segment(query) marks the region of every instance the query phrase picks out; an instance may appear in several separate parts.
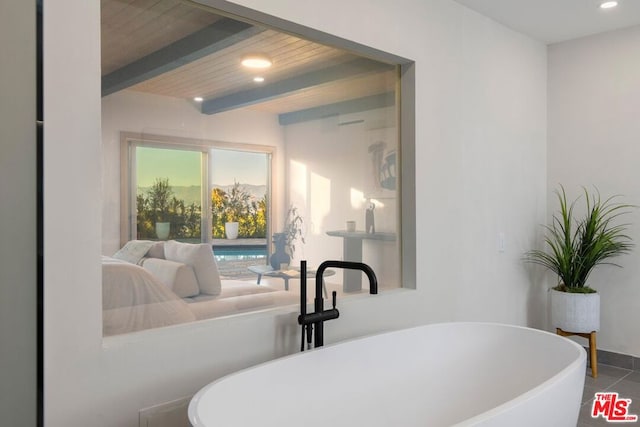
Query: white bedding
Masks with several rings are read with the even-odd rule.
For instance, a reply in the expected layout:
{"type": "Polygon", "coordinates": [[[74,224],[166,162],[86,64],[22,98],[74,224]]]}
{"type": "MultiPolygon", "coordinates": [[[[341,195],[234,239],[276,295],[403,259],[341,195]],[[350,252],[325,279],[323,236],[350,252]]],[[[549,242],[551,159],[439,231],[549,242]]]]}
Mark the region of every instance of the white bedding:
{"type": "Polygon", "coordinates": [[[222,280],[222,289],[220,295],[216,296],[201,294],[192,298],[180,298],[159,279],[143,267],[120,260],[102,256],[103,300],[103,335],[108,336],[199,320],[229,315],[249,311],[298,303],[298,298],[289,292],[277,290],[264,285],[233,280],[222,280]]]}
{"type": "Polygon", "coordinates": [[[290,305],[299,303],[299,297],[287,291],[277,290],[268,286],[234,280],[222,280],[222,291],[220,295],[214,298],[199,297],[187,299],[192,302],[187,305],[199,320],[230,315],[249,311],[265,309],[280,306],[290,305]]]}
{"type": "Polygon", "coordinates": [[[156,278],[142,267],[120,260],[103,256],[102,261],[103,335],[106,336],[193,321],[197,319],[183,300],[178,297],[156,278]]]}

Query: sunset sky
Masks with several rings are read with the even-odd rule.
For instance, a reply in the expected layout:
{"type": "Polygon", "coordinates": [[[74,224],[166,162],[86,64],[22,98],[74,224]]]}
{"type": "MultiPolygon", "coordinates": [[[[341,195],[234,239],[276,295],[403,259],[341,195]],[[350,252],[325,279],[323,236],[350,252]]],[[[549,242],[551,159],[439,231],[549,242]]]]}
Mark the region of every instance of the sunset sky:
{"type": "MultiPolygon", "coordinates": [[[[201,182],[201,153],[196,151],[165,149],[146,147],[137,147],[136,151],[137,171],[137,187],[150,187],[156,178],[168,178],[171,186],[198,186],[201,182]]],[[[252,153],[228,150],[214,149],[212,153],[213,168],[210,179],[211,183],[219,185],[230,185],[236,181],[244,184],[265,185],[267,181],[267,155],[263,153],[252,153]]]]}

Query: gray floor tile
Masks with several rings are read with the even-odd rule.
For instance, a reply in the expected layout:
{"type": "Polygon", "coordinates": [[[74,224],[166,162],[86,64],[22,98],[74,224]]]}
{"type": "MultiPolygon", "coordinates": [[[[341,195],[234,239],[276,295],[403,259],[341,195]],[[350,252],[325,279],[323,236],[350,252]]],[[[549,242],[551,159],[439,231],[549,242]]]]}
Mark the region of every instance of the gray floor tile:
{"type": "MultiPolygon", "coordinates": [[[[588,427],[611,426],[612,424],[601,417],[595,419],[591,417],[592,401],[595,393],[601,391],[607,391],[618,392],[621,397],[633,399],[629,409],[629,414],[640,415],[640,372],[634,372],[624,369],[603,365],[599,367],[599,378],[593,379],[590,375],[590,371],[587,372],[582,400],[583,405],[581,406],[578,423],[578,427],[588,427]]],[[[640,420],[638,423],[624,424],[625,425],[640,425],[640,420]]]]}
{"type": "Polygon", "coordinates": [[[632,381],[640,385],[640,371],[636,371],[631,373],[623,379],[626,379],[624,380],[632,381]]]}
{"type": "Polygon", "coordinates": [[[640,383],[636,377],[635,381],[626,377],[621,380],[609,388],[609,391],[613,391],[618,392],[620,396],[626,398],[630,398],[634,401],[640,401],[640,383]]]}
{"type": "Polygon", "coordinates": [[[589,386],[585,385],[584,388],[582,399],[582,403],[590,402],[594,397],[596,392],[603,391],[603,389],[596,387],[589,386]]]}
{"type": "Polygon", "coordinates": [[[636,399],[638,400],[633,400],[631,406],[630,404],[629,412],[630,414],[637,415],[639,420],[637,425],[640,425],[640,399],[636,399]]]}
{"type": "Polygon", "coordinates": [[[579,422],[590,427],[596,427],[610,425],[607,421],[602,418],[591,418],[591,413],[592,405],[590,401],[589,403],[582,406],[579,415],[579,422]]]}
{"type": "Polygon", "coordinates": [[[630,370],[604,365],[598,365],[598,378],[591,377],[591,369],[588,370],[585,379],[585,385],[591,387],[596,387],[601,389],[605,389],[621,379],[630,373],[630,370]]]}

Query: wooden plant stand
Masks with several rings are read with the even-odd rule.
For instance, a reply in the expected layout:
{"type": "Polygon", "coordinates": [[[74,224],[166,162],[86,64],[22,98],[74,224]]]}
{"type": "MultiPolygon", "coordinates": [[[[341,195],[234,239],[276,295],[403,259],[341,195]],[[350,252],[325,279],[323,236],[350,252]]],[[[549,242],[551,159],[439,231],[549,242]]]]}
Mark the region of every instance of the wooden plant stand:
{"type": "Polygon", "coordinates": [[[597,364],[596,334],[595,330],[589,333],[579,333],[563,331],[562,329],[556,328],[557,334],[566,337],[576,335],[585,338],[589,340],[589,356],[592,373],[592,378],[597,378],[598,373],[597,364]]]}

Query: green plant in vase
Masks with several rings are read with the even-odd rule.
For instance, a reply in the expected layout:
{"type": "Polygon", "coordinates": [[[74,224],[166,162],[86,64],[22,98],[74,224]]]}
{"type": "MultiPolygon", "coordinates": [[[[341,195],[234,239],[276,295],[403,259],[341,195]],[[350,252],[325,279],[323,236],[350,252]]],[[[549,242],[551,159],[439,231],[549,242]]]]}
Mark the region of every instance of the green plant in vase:
{"type": "Polygon", "coordinates": [[[602,264],[618,265],[608,261],[609,259],[629,252],[633,246],[630,237],[624,234],[628,224],[618,224],[614,222],[622,215],[628,214],[632,205],[617,203],[613,200],[618,196],[610,197],[603,201],[597,191],[592,195],[584,188],[585,208],[586,213],[580,218],[575,218],[574,211],[578,199],[569,204],[563,186],[557,193],[560,206],[560,214],[554,214],[551,225],[545,226],[547,233],[544,241],[549,251],[533,250],[526,253],[526,260],[544,266],[556,274],[560,280],[555,289],[562,292],[583,293],[592,293],[597,292],[586,284],[588,278],[595,267],[602,264]]]}
{"type": "Polygon", "coordinates": [[[235,239],[238,237],[239,227],[239,222],[248,215],[248,207],[250,204],[250,194],[245,191],[238,182],[234,182],[234,185],[226,195],[224,202],[225,203],[224,210],[226,218],[225,229],[225,233],[228,239],[235,239]]]}
{"type": "Polygon", "coordinates": [[[275,252],[271,256],[270,264],[274,269],[279,270],[284,265],[288,266],[295,253],[296,248],[295,244],[299,239],[304,245],[305,241],[303,230],[304,221],[295,206],[291,206],[288,211],[283,231],[278,233],[274,233],[273,240],[275,248],[275,252]]]}
{"type": "Polygon", "coordinates": [[[286,244],[285,244],[287,251],[292,258],[294,256],[296,248],[295,244],[298,239],[304,245],[305,240],[303,233],[304,220],[300,215],[297,208],[295,206],[291,206],[288,211],[283,232],[285,236],[286,244]]]}
{"type": "Polygon", "coordinates": [[[560,206],[560,212],[553,215],[552,223],[546,226],[547,234],[544,241],[548,251],[533,250],[526,253],[525,260],[544,266],[558,276],[558,284],[550,290],[550,300],[551,322],[559,334],[581,334],[589,339],[593,375],[597,377],[597,365],[595,353],[595,333],[600,329],[600,294],[586,283],[594,268],[603,264],[618,265],[611,262],[611,258],[627,253],[632,249],[633,245],[629,236],[624,233],[628,225],[619,223],[620,217],[628,213],[633,206],[615,201],[616,195],[603,200],[598,192],[591,194],[584,188],[584,214],[578,216],[574,212],[579,198],[569,204],[564,188],[560,186],[560,191],[556,191],[560,206]]]}
{"type": "Polygon", "coordinates": [[[171,199],[173,195],[173,191],[169,183],[169,178],[156,178],[151,188],[149,189],[148,194],[149,205],[153,214],[155,217],[155,229],[158,240],[166,240],[170,234],[170,211],[169,207],[171,199]]]}

